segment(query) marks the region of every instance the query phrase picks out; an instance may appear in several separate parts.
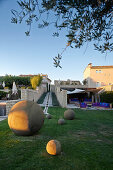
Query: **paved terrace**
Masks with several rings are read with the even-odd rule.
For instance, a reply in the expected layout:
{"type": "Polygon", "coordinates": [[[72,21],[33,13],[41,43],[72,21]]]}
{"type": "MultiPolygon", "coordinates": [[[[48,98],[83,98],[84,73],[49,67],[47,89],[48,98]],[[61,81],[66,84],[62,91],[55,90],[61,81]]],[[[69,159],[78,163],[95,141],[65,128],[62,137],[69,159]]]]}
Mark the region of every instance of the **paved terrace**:
{"type": "Polygon", "coordinates": [[[0,116],[0,121],[1,121],[7,118],[7,116],[0,116]]]}

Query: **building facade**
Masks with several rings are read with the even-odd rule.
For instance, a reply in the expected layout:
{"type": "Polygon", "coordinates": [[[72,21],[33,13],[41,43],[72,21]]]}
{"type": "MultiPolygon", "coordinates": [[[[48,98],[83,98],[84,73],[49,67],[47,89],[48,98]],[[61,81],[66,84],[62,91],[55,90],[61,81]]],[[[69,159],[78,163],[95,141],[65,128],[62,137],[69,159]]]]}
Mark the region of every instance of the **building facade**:
{"type": "Polygon", "coordinates": [[[96,88],[105,86],[112,85],[113,83],[113,65],[109,66],[92,66],[92,63],[89,63],[87,67],[85,68],[84,73],[84,81],[88,86],[88,88],[96,88]]]}
{"type": "Polygon", "coordinates": [[[78,88],[81,89],[87,88],[87,85],[82,85],[80,81],[76,81],[68,79],[67,81],[61,80],[55,80],[54,82],[55,88],[58,87],[60,87],[60,89],[72,91],[78,88]]]}

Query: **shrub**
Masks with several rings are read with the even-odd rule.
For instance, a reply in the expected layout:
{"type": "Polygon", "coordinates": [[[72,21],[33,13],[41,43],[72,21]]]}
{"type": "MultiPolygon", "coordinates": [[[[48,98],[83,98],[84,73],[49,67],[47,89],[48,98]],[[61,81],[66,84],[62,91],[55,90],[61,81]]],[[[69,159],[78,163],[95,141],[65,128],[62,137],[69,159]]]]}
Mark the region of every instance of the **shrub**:
{"type": "Polygon", "coordinates": [[[32,87],[30,86],[28,87],[26,88],[28,89],[32,89],[32,87]]]}
{"type": "Polygon", "coordinates": [[[9,87],[4,87],[4,89],[9,89],[9,87]]]}
{"type": "Polygon", "coordinates": [[[2,85],[0,85],[0,89],[4,89],[2,85]]]}
{"type": "Polygon", "coordinates": [[[100,96],[100,98],[101,102],[112,103],[113,103],[113,91],[106,91],[108,92],[103,92],[100,96]]]}
{"type": "Polygon", "coordinates": [[[22,85],[21,89],[25,89],[24,85],[23,87],[22,85]]]}
{"type": "Polygon", "coordinates": [[[7,92],[1,91],[0,92],[0,99],[1,99],[5,97],[6,97],[7,92]]]}

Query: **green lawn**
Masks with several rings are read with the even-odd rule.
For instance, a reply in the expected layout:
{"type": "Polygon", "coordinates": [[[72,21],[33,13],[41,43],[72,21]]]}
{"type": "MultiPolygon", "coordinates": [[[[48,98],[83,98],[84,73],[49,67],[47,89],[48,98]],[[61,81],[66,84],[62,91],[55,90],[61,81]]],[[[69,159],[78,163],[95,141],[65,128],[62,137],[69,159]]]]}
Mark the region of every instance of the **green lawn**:
{"type": "Polygon", "coordinates": [[[23,137],[15,136],[8,127],[7,120],[0,122],[0,170],[4,169],[5,170],[9,169],[14,170],[14,169],[21,170],[21,169],[26,170],[30,170],[34,169],[39,170],[113,170],[113,111],[92,111],[88,110],[88,111],[76,109],[75,112],[76,116],[76,120],[66,120],[66,125],[57,125],[58,119],[62,117],[65,109],[59,108],[49,108],[48,113],[52,113],[53,117],[52,119],[46,119],[42,128],[36,135],[29,137],[23,137]],[[60,141],[62,146],[62,153],[57,156],[52,156],[47,153],[45,149],[47,142],[52,139],[56,139],[60,141]]]}
{"type": "Polygon", "coordinates": [[[44,92],[37,102],[39,104],[43,104],[45,98],[47,94],[47,92],[44,92]]]}

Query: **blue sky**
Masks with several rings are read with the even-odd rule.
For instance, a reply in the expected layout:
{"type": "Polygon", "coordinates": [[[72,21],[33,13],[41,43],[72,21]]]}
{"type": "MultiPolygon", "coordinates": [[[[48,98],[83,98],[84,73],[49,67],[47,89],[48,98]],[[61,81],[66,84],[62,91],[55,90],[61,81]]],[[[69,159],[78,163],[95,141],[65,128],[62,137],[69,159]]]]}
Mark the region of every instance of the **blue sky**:
{"type": "Polygon", "coordinates": [[[113,52],[108,54],[106,57],[102,54],[94,50],[92,44],[89,44],[86,51],[86,44],[80,49],[73,49],[69,47],[63,54],[63,58],[61,63],[62,65],[62,69],[53,67],[53,58],[65,48],[67,40],[65,36],[65,31],[62,31],[59,38],[54,38],[52,35],[55,29],[51,26],[45,29],[40,29],[36,28],[36,24],[33,25],[30,37],[26,37],[25,33],[26,29],[26,25],[22,24],[15,25],[11,23],[11,9],[16,9],[18,8],[16,0],[0,0],[0,76],[7,74],[15,75],[24,74],[36,74],[40,73],[47,74],[52,81],[60,79],[63,80],[71,79],[72,80],[80,80],[82,83],[83,77],[83,72],[88,63],[93,63],[93,65],[113,65],[113,52]]]}

